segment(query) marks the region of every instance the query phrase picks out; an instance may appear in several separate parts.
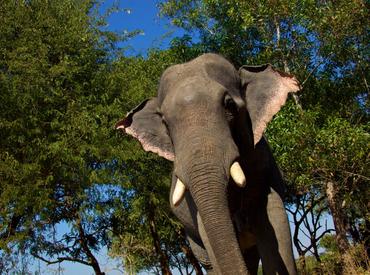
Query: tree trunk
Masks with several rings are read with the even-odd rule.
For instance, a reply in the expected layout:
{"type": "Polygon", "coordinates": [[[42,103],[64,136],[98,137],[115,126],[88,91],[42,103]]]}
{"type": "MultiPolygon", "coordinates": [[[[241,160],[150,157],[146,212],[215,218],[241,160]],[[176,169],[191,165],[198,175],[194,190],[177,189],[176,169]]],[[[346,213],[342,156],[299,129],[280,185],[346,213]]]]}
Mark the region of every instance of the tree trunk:
{"type": "Polygon", "coordinates": [[[332,214],[335,229],[336,233],[336,237],[339,249],[342,255],[347,251],[349,247],[349,243],[346,235],[347,229],[347,225],[344,213],[342,211],[338,196],[338,190],[333,182],[328,182],[326,188],[326,193],[328,201],[329,208],[332,214]]]}
{"type": "Polygon", "coordinates": [[[191,250],[186,244],[182,244],[181,247],[182,250],[188,260],[193,267],[196,273],[196,275],[203,275],[203,272],[200,265],[198,261],[191,250]]]}
{"type": "Polygon", "coordinates": [[[88,258],[89,260],[89,265],[93,267],[94,270],[96,275],[104,275],[105,273],[101,271],[99,264],[97,260],[93,254],[88,246],[86,235],[81,222],[81,218],[78,216],[76,223],[78,229],[79,235],[79,241],[82,249],[88,258]]]}
{"type": "Polygon", "coordinates": [[[298,262],[299,269],[298,271],[302,273],[300,274],[306,274],[306,260],[304,255],[299,255],[298,262]]]}
{"type": "Polygon", "coordinates": [[[312,241],[313,255],[318,263],[321,263],[321,259],[319,254],[317,244],[317,240],[315,239],[312,241]]]}
{"type": "Polygon", "coordinates": [[[149,211],[149,223],[150,231],[153,241],[156,253],[159,257],[161,269],[162,274],[167,275],[172,275],[172,273],[169,267],[169,261],[168,256],[161,248],[160,240],[157,231],[154,220],[154,213],[151,211],[149,211]]]}

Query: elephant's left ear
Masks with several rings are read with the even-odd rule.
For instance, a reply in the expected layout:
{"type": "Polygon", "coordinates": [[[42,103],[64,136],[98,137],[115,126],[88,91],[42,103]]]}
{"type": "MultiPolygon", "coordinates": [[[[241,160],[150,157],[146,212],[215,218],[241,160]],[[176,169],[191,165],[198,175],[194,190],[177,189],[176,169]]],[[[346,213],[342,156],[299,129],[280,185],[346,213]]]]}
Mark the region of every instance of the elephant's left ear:
{"type": "Polygon", "coordinates": [[[264,65],[256,66],[242,66],[239,70],[240,80],[241,78],[242,96],[246,102],[247,109],[252,123],[252,127],[254,138],[254,145],[259,142],[268,123],[276,113],[280,110],[281,106],[285,104],[289,92],[296,92],[301,89],[299,83],[294,76],[276,70],[269,64],[264,65]]]}
{"type": "Polygon", "coordinates": [[[159,111],[158,98],[151,98],[143,102],[127,114],[127,116],[116,124],[116,129],[121,129],[126,133],[137,139],[141,144],[144,150],[153,152],[171,161],[174,161],[174,152],[172,142],[168,133],[167,128],[163,122],[162,117],[159,111]]]}

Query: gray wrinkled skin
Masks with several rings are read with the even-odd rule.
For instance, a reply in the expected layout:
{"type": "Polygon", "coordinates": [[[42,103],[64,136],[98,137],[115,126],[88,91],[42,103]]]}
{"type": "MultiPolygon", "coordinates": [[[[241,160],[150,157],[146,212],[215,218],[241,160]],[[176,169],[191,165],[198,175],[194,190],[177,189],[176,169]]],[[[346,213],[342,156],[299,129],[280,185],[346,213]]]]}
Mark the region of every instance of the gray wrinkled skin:
{"type": "Polygon", "coordinates": [[[215,54],[205,54],[187,63],[172,66],[163,73],[158,90],[158,97],[146,100],[116,125],[140,141],[144,150],[153,152],[169,160],[174,162],[170,200],[172,210],[183,224],[193,252],[210,274],[257,274],[258,264],[261,259],[265,274],[297,274],[292,251],[289,225],[282,200],[284,186],[281,175],[266,141],[262,135],[266,125],[285,102],[288,92],[295,92],[300,88],[295,78],[277,71],[269,65],[255,66],[244,66],[238,71],[224,58],[215,54]],[[236,160],[240,163],[246,178],[246,187],[238,187],[230,176],[230,167],[236,160]],[[172,202],[172,195],[177,178],[187,186],[185,197],[176,208],[172,202]]]}

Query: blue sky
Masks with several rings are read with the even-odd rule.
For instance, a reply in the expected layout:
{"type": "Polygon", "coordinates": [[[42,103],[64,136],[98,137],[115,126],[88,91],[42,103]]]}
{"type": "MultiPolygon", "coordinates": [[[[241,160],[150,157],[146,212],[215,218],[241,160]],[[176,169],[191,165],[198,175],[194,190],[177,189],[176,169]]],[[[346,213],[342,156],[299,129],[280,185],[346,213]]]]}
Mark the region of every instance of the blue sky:
{"type": "MultiPolygon", "coordinates": [[[[184,33],[182,30],[170,24],[169,20],[159,16],[159,12],[157,5],[159,1],[153,0],[122,0],[120,3],[120,8],[127,10],[125,11],[111,14],[108,21],[108,28],[111,30],[120,31],[124,30],[128,31],[141,30],[142,33],[128,40],[124,45],[126,47],[125,54],[132,55],[145,55],[145,54],[149,48],[159,48],[163,49],[168,47],[172,38],[176,36],[180,36],[184,33]]],[[[111,4],[115,1],[110,0],[105,2],[100,11],[103,13],[106,8],[113,5],[111,4]]]]}

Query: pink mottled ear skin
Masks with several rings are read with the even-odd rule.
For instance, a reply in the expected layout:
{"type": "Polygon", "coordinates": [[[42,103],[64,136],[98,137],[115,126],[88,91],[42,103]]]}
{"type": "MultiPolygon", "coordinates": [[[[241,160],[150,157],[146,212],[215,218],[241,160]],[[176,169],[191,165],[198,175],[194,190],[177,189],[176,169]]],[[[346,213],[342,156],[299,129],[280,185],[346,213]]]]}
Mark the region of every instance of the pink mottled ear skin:
{"type": "Polygon", "coordinates": [[[136,131],[133,127],[129,127],[127,128],[123,128],[126,134],[130,135],[137,139],[141,144],[143,149],[146,151],[155,153],[164,158],[170,161],[174,161],[174,156],[173,152],[163,150],[159,147],[152,144],[146,139],[144,135],[140,135],[140,133],[136,131]]]}
{"type": "Polygon", "coordinates": [[[288,94],[296,92],[300,90],[300,86],[295,77],[278,71],[268,64],[266,65],[252,67],[244,66],[239,70],[242,84],[246,86],[245,95],[246,105],[251,119],[255,145],[260,141],[268,123],[279,110],[285,104],[288,94]]]}
{"type": "Polygon", "coordinates": [[[174,155],[172,142],[170,138],[166,127],[163,123],[161,117],[158,113],[158,102],[156,97],[143,102],[127,114],[125,118],[119,121],[116,125],[116,129],[121,129],[125,133],[134,137],[140,142],[144,150],[152,152],[170,161],[174,161],[175,156],[174,155]]]}

